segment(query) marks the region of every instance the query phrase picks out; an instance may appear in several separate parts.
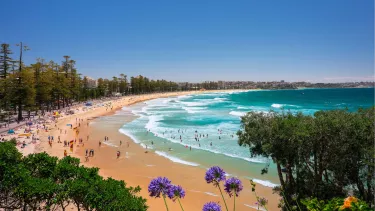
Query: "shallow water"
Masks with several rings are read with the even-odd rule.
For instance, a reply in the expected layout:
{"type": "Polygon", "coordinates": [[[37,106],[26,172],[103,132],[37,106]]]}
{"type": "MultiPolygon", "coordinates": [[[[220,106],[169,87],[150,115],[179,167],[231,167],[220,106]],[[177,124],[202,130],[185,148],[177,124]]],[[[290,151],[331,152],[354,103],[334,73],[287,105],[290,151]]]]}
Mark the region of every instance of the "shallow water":
{"type": "MultiPolygon", "coordinates": [[[[248,148],[240,147],[237,143],[236,131],[240,128],[240,117],[250,111],[263,112],[289,110],[293,112],[300,112],[310,115],[319,110],[342,109],[346,108],[353,112],[360,107],[369,107],[374,105],[374,88],[357,88],[355,89],[314,89],[292,90],[256,91],[225,93],[209,93],[157,99],[123,108],[123,113],[131,112],[140,117],[124,125],[119,131],[133,139],[136,143],[140,143],[143,147],[153,150],[157,154],[178,163],[205,168],[215,165],[221,166],[231,175],[252,178],[258,183],[271,187],[278,183],[275,166],[271,163],[269,173],[265,175],[260,174],[261,170],[270,161],[266,158],[256,157],[251,157],[248,148]]],[[[121,115],[121,111],[116,114],[121,115]]]]}

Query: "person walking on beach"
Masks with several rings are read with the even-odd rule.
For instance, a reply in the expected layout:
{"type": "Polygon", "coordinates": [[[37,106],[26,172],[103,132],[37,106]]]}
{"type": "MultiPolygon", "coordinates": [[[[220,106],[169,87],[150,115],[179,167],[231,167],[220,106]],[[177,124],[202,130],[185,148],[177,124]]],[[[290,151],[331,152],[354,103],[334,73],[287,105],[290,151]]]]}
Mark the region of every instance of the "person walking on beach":
{"type": "Polygon", "coordinates": [[[86,152],[85,150],[86,153],[86,157],[88,154],[88,149],[86,149],[86,152]]]}
{"type": "Polygon", "coordinates": [[[101,141],[99,141],[99,147],[101,147],[101,141]]]}
{"type": "Polygon", "coordinates": [[[117,151],[117,160],[120,156],[120,151],[117,151]]]}
{"type": "Polygon", "coordinates": [[[120,147],[122,145],[122,141],[120,139],[120,147]]]}

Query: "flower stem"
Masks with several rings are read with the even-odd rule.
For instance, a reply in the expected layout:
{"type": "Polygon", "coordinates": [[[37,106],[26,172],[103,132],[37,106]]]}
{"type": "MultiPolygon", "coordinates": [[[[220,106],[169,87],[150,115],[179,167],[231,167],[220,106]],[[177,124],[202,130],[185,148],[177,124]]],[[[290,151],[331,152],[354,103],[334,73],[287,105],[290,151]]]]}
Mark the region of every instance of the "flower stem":
{"type": "Polygon", "coordinates": [[[182,210],[183,211],[184,211],[184,210],[181,203],[179,198],[177,198],[179,203],[182,210]]]}
{"type": "Polygon", "coordinates": [[[302,211],[300,207],[298,201],[298,197],[296,201],[298,207],[300,211],[302,211]]]}
{"type": "Polygon", "coordinates": [[[236,194],[232,194],[234,195],[234,206],[233,211],[235,211],[236,198],[236,194]]]}
{"type": "Polygon", "coordinates": [[[169,211],[165,197],[164,193],[163,196],[164,201],[167,211],[169,211]]]}
{"type": "Polygon", "coordinates": [[[219,189],[223,200],[227,211],[229,211],[225,200],[221,189],[219,185],[218,186],[219,189]]]}
{"type": "Polygon", "coordinates": [[[285,195],[283,191],[281,189],[281,192],[286,203],[286,206],[288,211],[293,209],[290,208],[290,206],[285,195]]]}

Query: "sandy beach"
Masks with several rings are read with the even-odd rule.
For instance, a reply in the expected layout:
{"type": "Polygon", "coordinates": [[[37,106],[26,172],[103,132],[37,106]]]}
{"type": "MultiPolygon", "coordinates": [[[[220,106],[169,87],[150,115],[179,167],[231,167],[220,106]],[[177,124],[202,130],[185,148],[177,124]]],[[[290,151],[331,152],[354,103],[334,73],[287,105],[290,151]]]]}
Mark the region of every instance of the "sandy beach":
{"type": "MultiPolygon", "coordinates": [[[[169,178],[173,184],[181,185],[186,191],[186,196],[182,201],[185,210],[201,210],[204,203],[211,201],[219,202],[224,209],[224,206],[219,191],[210,184],[207,184],[204,179],[205,169],[181,164],[175,163],[150,151],[145,153],[146,149],[135,143],[128,137],[117,131],[124,123],[134,120],[135,116],[128,116],[124,118],[124,122],[112,122],[99,117],[114,115],[115,111],[129,105],[152,99],[182,95],[200,93],[198,92],[174,92],[172,93],[162,93],[132,96],[123,97],[112,101],[110,106],[103,106],[95,108],[59,119],[56,124],[52,123],[49,125],[50,131],[41,131],[39,134],[40,141],[35,145],[19,150],[25,154],[42,152],[44,151],[52,155],[60,158],[64,156],[64,150],[68,150],[68,155],[80,158],[82,165],[96,167],[100,168],[100,174],[105,177],[111,177],[116,179],[123,180],[130,186],[135,186],[139,185],[142,189],[140,195],[147,199],[147,203],[151,211],[165,210],[164,204],[163,200],[159,198],[155,199],[148,196],[147,187],[152,178],[159,176],[164,176],[169,178]],[[70,152],[69,147],[64,147],[64,140],[70,141],[75,139],[77,140],[73,152],[70,152]],[[86,161],[85,156],[85,149],[91,149],[95,150],[95,156],[86,161]],[[107,145],[104,141],[105,136],[109,137],[110,142],[116,144],[113,146],[107,145]],[[48,136],[54,136],[54,141],[51,147],[48,143],[48,136]],[[120,158],[116,158],[116,151],[122,152],[120,158]],[[59,135],[62,143],[57,143],[59,135]],[[79,138],[83,139],[83,143],[79,144],[79,138]],[[100,127],[101,124],[106,124],[105,127],[100,127]],[[72,124],[72,128],[66,124],[72,124]],[[103,142],[99,147],[99,141],[103,142]],[[73,129],[77,126],[77,130],[73,129]],[[75,133],[78,129],[79,133],[75,133]],[[120,140],[122,144],[120,147],[120,140]]],[[[257,210],[255,197],[251,190],[250,184],[245,178],[240,178],[244,185],[244,189],[236,200],[236,211],[257,210]]],[[[279,197],[272,193],[272,189],[261,185],[257,185],[257,194],[267,198],[269,202],[268,206],[269,210],[280,210],[277,207],[279,197]]],[[[180,210],[179,204],[168,200],[170,210],[180,210]]],[[[233,200],[225,195],[230,211],[233,206],[233,200]]]]}

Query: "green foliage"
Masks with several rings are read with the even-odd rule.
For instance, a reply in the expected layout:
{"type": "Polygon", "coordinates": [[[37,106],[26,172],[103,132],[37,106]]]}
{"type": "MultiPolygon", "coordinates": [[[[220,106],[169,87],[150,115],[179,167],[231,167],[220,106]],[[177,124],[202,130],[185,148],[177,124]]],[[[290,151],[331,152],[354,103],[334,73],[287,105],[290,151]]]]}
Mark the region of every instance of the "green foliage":
{"type": "Polygon", "coordinates": [[[64,210],[70,204],[74,204],[78,210],[82,209],[87,210],[119,210],[140,211],[147,210],[146,200],[138,196],[140,188],[127,187],[123,181],[118,181],[110,178],[104,179],[98,175],[98,168],[88,168],[79,165],[79,159],[70,157],[66,157],[60,160],[45,153],[34,154],[24,157],[17,150],[14,143],[8,142],[0,143],[0,208],[6,209],[57,210],[55,209],[64,210]]]}
{"type": "MultiPolygon", "coordinates": [[[[18,61],[14,61],[10,56],[12,54],[9,44],[3,43],[0,49],[0,110],[13,111],[18,110],[18,119],[22,120],[22,111],[27,111],[29,116],[31,111],[50,111],[54,109],[60,109],[70,105],[74,102],[86,101],[92,99],[112,96],[118,93],[122,95],[131,94],[139,94],[155,92],[175,91],[179,89],[176,83],[164,80],[151,80],[148,78],[140,75],[136,77],[132,77],[129,85],[128,76],[120,73],[120,77],[113,77],[112,80],[99,78],[96,87],[90,86],[87,77],[83,77],[78,72],[75,66],[76,62],[69,57],[71,56],[65,56],[60,66],[53,61],[46,63],[44,59],[38,58],[35,63],[28,66],[22,62],[22,53],[30,49],[20,43],[20,57],[18,61]],[[19,68],[15,68],[17,63],[19,68]]],[[[215,84],[206,82],[201,86],[213,89],[215,84]]]]}
{"type": "MultiPolygon", "coordinates": [[[[336,197],[345,197],[348,193],[352,193],[369,204],[373,203],[375,181],[374,174],[375,161],[374,156],[374,108],[371,108],[352,113],[345,110],[321,111],[317,112],[312,116],[305,116],[300,113],[295,115],[289,112],[278,113],[272,112],[268,114],[251,112],[242,118],[242,129],[238,132],[239,138],[239,145],[249,147],[252,156],[262,156],[272,159],[276,166],[281,186],[275,190],[282,196],[284,200],[296,206],[291,196],[296,195],[299,200],[308,197],[315,197],[319,200],[326,200],[336,197]]],[[[263,172],[267,172],[268,164],[263,172]]]]}
{"type": "Polygon", "coordinates": [[[301,202],[305,205],[307,210],[312,211],[369,211],[373,210],[368,205],[368,204],[363,201],[352,202],[350,208],[347,208],[343,207],[344,203],[344,199],[342,198],[334,198],[330,200],[325,201],[323,200],[319,200],[316,198],[312,199],[301,200],[303,201],[301,202]]]}

